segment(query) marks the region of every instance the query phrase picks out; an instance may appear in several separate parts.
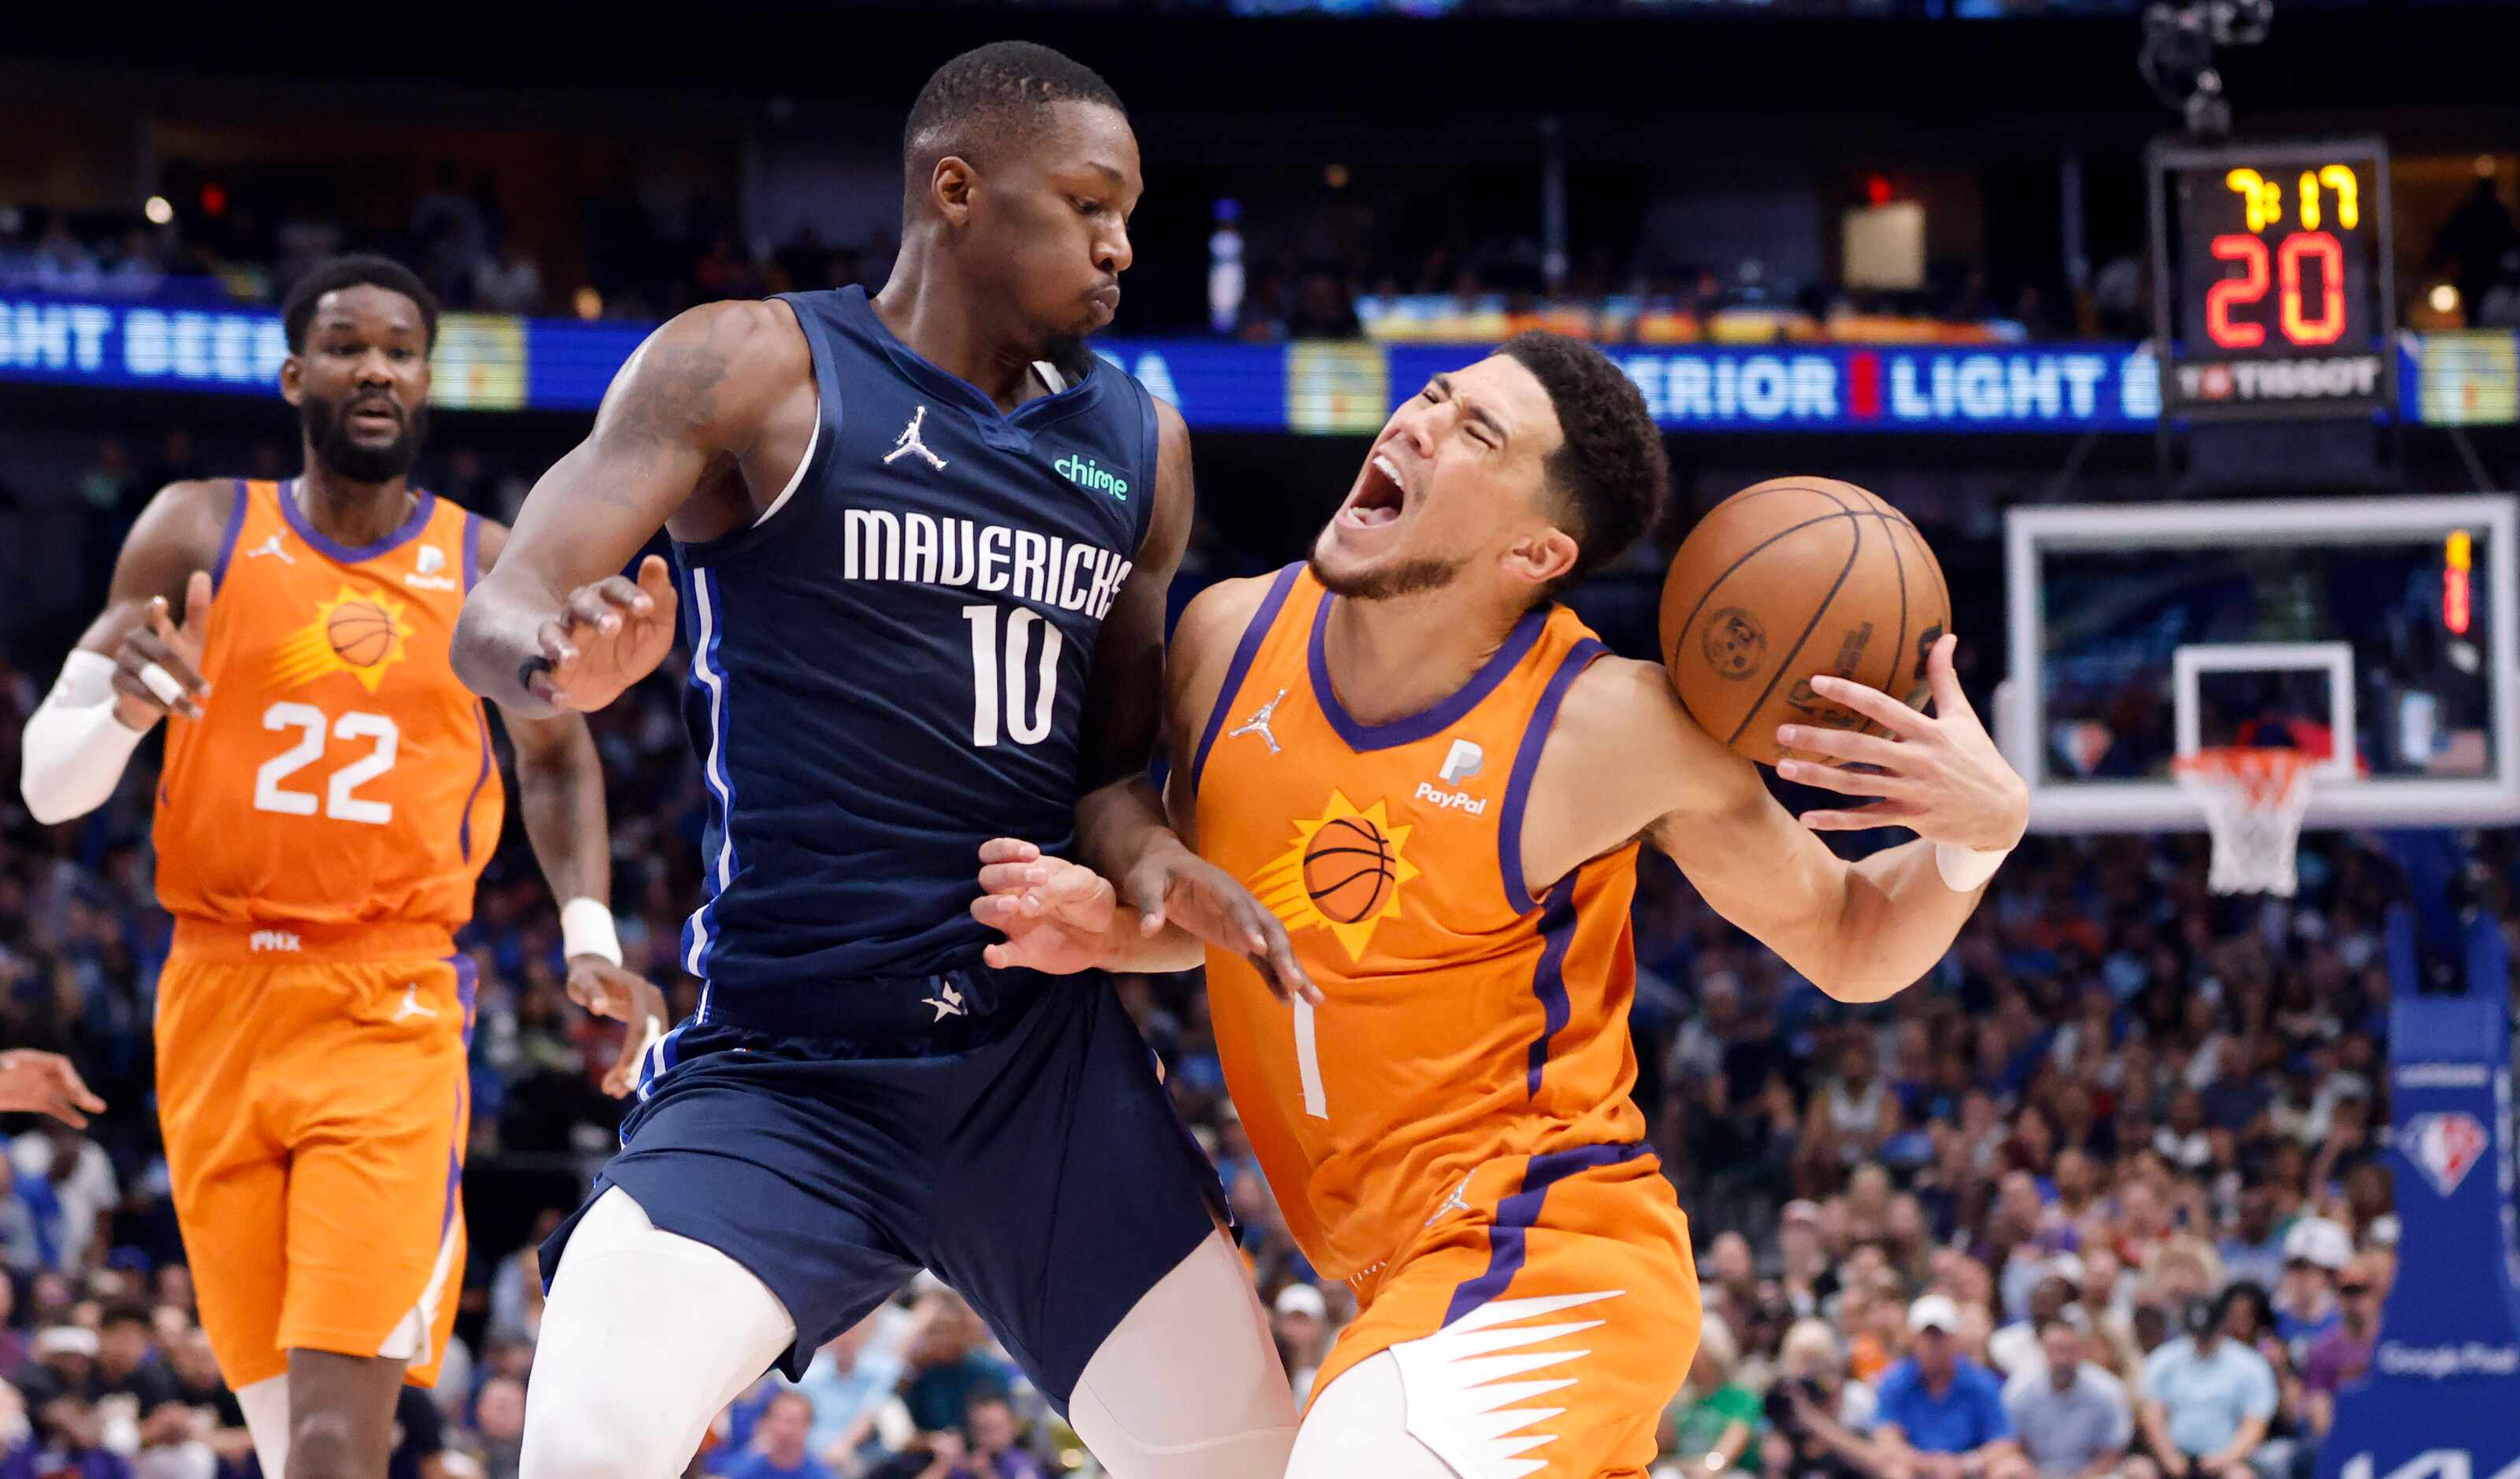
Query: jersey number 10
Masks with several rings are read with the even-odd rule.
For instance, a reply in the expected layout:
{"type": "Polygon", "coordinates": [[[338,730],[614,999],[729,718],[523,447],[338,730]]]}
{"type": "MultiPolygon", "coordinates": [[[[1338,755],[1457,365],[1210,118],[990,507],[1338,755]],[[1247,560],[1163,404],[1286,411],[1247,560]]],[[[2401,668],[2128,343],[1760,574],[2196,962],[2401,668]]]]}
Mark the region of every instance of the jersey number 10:
{"type": "Polygon", "coordinates": [[[979,603],[961,607],[970,625],[974,683],[973,744],[981,748],[999,744],[1002,711],[1006,736],[1018,744],[1036,744],[1049,736],[1056,707],[1058,663],[1063,640],[1060,631],[1028,607],[1014,607],[1006,613],[1001,664],[1000,606],[979,603]],[[1026,671],[1036,626],[1040,631],[1036,679],[1026,703],[1026,671]]]}

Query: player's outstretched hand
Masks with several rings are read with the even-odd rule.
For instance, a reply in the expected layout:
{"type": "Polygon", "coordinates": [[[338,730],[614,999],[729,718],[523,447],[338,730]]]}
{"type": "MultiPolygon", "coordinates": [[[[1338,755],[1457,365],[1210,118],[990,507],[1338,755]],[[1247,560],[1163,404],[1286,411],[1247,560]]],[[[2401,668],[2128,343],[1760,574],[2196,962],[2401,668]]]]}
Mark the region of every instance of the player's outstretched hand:
{"type": "Polygon", "coordinates": [[[1090,868],[1043,855],[1035,845],[1012,838],[996,838],[981,845],[979,880],[984,893],[969,906],[974,919],[1007,936],[984,949],[984,960],[992,968],[1026,968],[1056,975],[1110,966],[1118,957],[1117,896],[1110,882],[1090,868]]]}
{"type": "Polygon", "coordinates": [[[202,703],[210,695],[210,686],[201,673],[212,595],[212,581],[206,571],[195,571],[188,579],[182,624],[177,626],[163,596],[152,599],[142,622],[125,634],[116,650],[115,686],[117,717],[126,728],[143,731],[170,712],[197,720],[202,717],[202,703]]]}
{"type": "Polygon", "coordinates": [[[76,1128],[88,1125],[87,1115],[104,1111],[108,1105],[88,1089],[70,1062],[60,1054],[29,1050],[0,1051],[0,1112],[31,1111],[46,1114],[76,1128]]]}
{"type": "Polygon", "coordinates": [[[1867,685],[1824,675],[1809,680],[1819,695],[1855,711],[1888,731],[1887,738],[1820,726],[1784,725],[1777,732],[1779,744],[1789,749],[1831,756],[1850,765],[1787,759],[1776,766],[1782,778],[1851,795],[1879,798],[1860,807],[1808,811],[1799,820],[1814,830],[1860,830],[1882,826],[1905,826],[1928,840],[1988,851],[2011,848],[2021,839],[2028,818],[2028,788],[1999,750],[1958,686],[1953,661],[1958,639],[1946,633],[1927,656],[1927,676],[1935,710],[1930,717],[1867,685]]]}
{"type": "Polygon", "coordinates": [[[560,615],[543,622],[537,632],[537,651],[524,660],[518,679],[533,696],[562,709],[587,712],[603,708],[656,666],[670,649],[675,636],[678,600],[666,561],[652,554],[641,562],[636,581],[617,575],[571,591],[560,615]]]}
{"type": "Polygon", "coordinates": [[[601,1084],[606,1095],[623,1098],[636,1087],[640,1059],[663,1032],[667,1010],[661,991],[644,977],[596,955],[581,955],[569,958],[566,990],[572,1000],[595,1014],[623,1022],[627,1028],[614,1061],[601,1084]]]}
{"type": "Polygon", "coordinates": [[[1326,998],[1299,965],[1282,922],[1233,876],[1179,844],[1149,853],[1119,884],[1120,899],[1138,914],[1140,933],[1150,938],[1171,922],[1211,947],[1245,956],[1281,1002],[1320,1005],[1326,998]]]}

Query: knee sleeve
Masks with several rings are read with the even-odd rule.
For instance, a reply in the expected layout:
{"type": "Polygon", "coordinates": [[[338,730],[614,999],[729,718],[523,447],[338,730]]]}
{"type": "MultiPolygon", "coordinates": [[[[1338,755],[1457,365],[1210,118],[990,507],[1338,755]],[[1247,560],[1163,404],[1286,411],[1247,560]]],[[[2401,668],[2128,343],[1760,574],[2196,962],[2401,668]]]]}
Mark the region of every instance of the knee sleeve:
{"type": "Polygon", "coordinates": [[[759,1377],[795,1340],[794,1322],[768,1287],[730,1257],[698,1241],[655,1229],[626,1192],[608,1188],[571,1233],[547,1300],[529,1386],[520,1468],[523,1479],[670,1479],[682,1473],[716,1412],[759,1377]]]}
{"type": "Polygon", "coordinates": [[[1214,1233],[1148,1291],[1096,1350],[1068,1402],[1071,1426],[1114,1479],[1283,1479],[1296,1422],[1290,1389],[1241,1259],[1222,1233],[1214,1233]]]}

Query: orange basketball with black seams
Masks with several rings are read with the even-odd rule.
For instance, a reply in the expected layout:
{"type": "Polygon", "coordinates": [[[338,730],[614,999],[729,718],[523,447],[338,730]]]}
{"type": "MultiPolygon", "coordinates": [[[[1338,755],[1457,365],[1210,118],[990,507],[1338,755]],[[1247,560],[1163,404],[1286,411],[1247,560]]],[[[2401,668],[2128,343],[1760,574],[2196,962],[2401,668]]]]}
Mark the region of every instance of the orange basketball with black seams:
{"type": "Polygon", "coordinates": [[[386,659],[391,650],[396,629],[393,619],[380,606],[366,602],[344,602],[332,612],[326,622],[326,635],[336,654],[352,667],[367,668],[386,659]]]}
{"type": "Polygon", "coordinates": [[[1385,835],[1367,817],[1340,817],[1319,828],[1306,849],[1302,864],[1305,890],[1324,917],[1340,923],[1354,923],[1373,917],[1389,897],[1395,878],[1392,850],[1385,835]]]}
{"type": "Polygon", "coordinates": [[[1889,693],[1921,709],[1927,700],[1925,655],[1952,624],[1950,594],[1938,561],[1910,519],[1868,490],[1829,478],[1788,477],[1754,484],[1724,501],[1699,519],[1673,560],[1661,599],[1660,635],[1669,679],[1690,715],[1713,737],[1752,761],[1773,766],[1781,756],[1775,731],[1785,722],[1879,733],[1879,726],[1817,695],[1810,679],[1829,673],[1889,693]]]}

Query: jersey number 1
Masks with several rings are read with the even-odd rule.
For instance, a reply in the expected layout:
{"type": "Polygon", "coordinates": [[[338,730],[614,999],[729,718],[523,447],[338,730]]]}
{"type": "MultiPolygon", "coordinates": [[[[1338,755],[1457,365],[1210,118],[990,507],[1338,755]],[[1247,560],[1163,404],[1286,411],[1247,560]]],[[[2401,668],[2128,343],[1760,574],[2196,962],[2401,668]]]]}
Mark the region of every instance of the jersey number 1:
{"type": "Polygon", "coordinates": [[[1063,639],[1059,630],[1026,606],[1010,609],[1005,623],[1003,667],[1000,658],[999,605],[979,604],[961,607],[970,625],[974,683],[973,742],[976,747],[996,746],[1000,741],[1002,692],[1005,732],[1015,743],[1031,745],[1050,735],[1063,639]],[[1029,706],[1025,701],[1025,677],[1032,628],[1041,629],[1036,677],[1029,706]]]}

